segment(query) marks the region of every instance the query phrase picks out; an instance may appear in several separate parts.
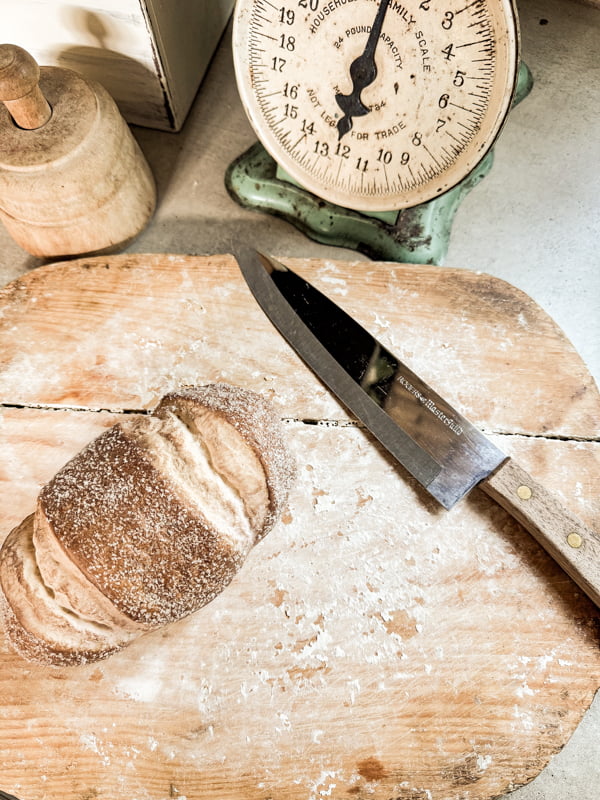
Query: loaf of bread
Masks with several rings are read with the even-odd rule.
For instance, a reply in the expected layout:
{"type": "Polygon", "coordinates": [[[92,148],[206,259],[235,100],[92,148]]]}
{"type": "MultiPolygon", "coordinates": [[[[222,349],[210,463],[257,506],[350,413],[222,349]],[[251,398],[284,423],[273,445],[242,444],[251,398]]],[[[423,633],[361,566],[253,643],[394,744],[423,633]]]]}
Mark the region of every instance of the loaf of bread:
{"type": "Polygon", "coordinates": [[[268,402],[253,392],[225,384],[213,384],[166,395],[150,415],[126,415],[69,461],[41,491],[35,511],[10,533],[0,551],[0,612],[10,644],[29,661],[62,666],[79,664],[107,657],[143,634],[195,612],[225,588],[242,565],[250,549],[274,526],[285,503],[294,474],[293,462],[283,440],[281,427],[268,402]]]}

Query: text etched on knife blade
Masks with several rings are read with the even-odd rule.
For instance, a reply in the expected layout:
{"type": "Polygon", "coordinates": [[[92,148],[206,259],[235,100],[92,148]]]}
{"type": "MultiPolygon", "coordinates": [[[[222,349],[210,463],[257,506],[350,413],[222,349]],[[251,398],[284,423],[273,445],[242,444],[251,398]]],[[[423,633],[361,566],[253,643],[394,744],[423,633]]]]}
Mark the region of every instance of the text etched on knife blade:
{"type": "Polygon", "coordinates": [[[453,419],[440,410],[435,403],[431,399],[426,397],[415,387],[401,375],[397,375],[396,378],[401,385],[406,389],[429,411],[435,416],[457,436],[463,435],[463,428],[453,419]]]}

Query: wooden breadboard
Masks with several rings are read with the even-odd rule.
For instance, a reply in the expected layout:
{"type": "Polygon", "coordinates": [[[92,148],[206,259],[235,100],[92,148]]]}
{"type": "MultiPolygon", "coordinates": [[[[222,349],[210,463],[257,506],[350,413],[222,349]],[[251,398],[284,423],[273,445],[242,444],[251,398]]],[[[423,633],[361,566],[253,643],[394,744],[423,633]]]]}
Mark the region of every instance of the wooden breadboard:
{"type": "MultiPolygon", "coordinates": [[[[514,520],[477,490],[450,512],[442,511],[341,407],[274,330],[252,298],[231,256],[127,255],[56,264],[32,272],[0,292],[0,539],[33,508],[38,490],[72,455],[123,413],[151,409],[163,393],[179,385],[225,381],[254,389],[272,400],[298,463],[299,475],[281,522],[253,552],[233,583],[210,605],[191,617],[145,637],[107,661],[65,670],[25,664],[0,638],[0,788],[25,800],[192,800],[338,800],[488,800],[532,779],[566,743],[591,701],[600,679],[598,612],[514,520]]],[[[525,295],[500,280],[468,271],[409,265],[295,260],[290,265],[335,299],[592,526],[600,527],[600,396],[584,364],[552,320],[525,295]]]]}

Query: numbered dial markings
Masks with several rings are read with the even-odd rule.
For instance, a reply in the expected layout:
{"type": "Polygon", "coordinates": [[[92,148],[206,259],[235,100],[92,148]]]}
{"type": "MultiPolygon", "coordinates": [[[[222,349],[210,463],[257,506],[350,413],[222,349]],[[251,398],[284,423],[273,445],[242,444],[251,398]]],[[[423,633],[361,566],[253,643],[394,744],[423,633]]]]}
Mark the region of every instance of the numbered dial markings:
{"type": "Polygon", "coordinates": [[[511,0],[449,0],[442,5],[434,0],[401,3],[394,0],[238,0],[234,21],[234,58],[238,87],[250,121],[266,149],[288,174],[305,188],[328,201],[351,208],[374,211],[410,207],[429,200],[452,188],[473,170],[490,149],[508,113],[516,80],[518,60],[518,34],[511,0]]]}

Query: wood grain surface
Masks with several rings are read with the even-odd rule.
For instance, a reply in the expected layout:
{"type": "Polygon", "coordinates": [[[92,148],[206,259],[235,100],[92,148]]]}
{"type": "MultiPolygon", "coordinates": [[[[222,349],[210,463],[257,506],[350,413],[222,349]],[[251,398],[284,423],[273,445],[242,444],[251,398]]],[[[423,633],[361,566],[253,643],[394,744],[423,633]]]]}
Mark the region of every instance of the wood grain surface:
{"type": "MultiPolygon", "coordinates": [[[[478,489],[450,512],[440,509],[345,412],[279,337],[251,297],[232,257],[127,256],[58,263],[32,272],[0,292],[0,539],[33,508],[39,488],[81,447],[123,414],[151,409],[164,392],[179,385],[223,380],[251,388],[271,399],[282,419],[300,472],[281,522],[253,552],[233,583],[203,611],[140,640],[105,662],[69,669],[42,668],[23,662],[0,637],[0,788],[25,800],[229,800],[316,800],[323,798],[393,800],[487,800],[532,779],[566,743],[591,701],[600,679],[599,613],[518,523],[478,489]]],[[[484,274],[432,267],[283,259],[341,304],[593,528],[599,529],[600,396],[584,364],[551,319],[519,290],[484,274]]]]}

